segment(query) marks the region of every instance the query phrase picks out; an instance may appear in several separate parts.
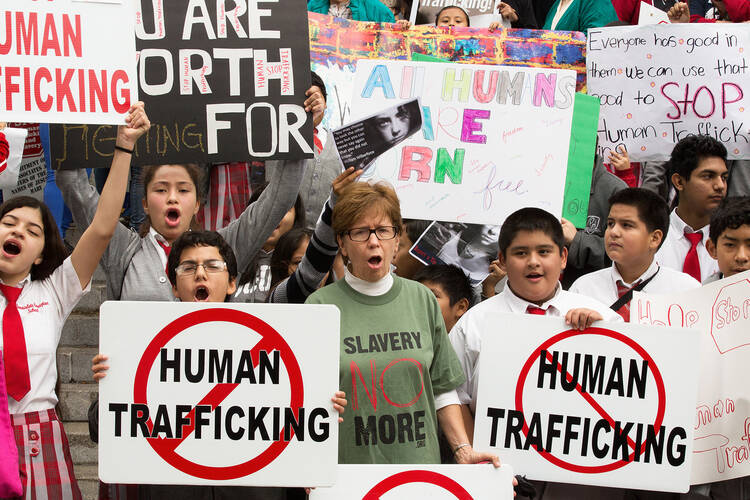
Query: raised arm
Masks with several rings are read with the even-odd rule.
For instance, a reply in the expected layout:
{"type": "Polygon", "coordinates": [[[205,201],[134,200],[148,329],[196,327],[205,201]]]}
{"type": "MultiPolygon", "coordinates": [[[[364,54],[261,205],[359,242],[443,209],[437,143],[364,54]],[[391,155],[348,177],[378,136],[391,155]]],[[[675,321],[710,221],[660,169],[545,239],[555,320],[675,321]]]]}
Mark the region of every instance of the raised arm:
{"type": "Polygon", "coordinates": [[[293,274],[283,281],[274,289],[269,297],[269,302],[280,303],[304,303],[307,297],[315,291],[324,277],[331,269],[338,250],[336,236],[332,228],[332,212],[337,197],[343,188],[353,182],[362,174],[363,170],[355,170],[353,166],[338,175],[332,184],[332,191],[317,222],[313,235],[301,262],[293,274]]]}
{"type": "Polygon", "coordinates": [[[133,148],[138,138],[150,128],[150,123],[143,107],[143,103],[139,102],[132,106],[126,119],[127,125],[118,127],[118,131],[115,150],[109,175],[98,203],[92,222],[84,232],[71,255],[72,264],[78,276],[82,289],[87,286],[96,268],[114,233],[117,226],[127,187],[129,170],[133,148]]]}
{"type": "Polygon", "coordinates": [[[292,161],[266,161],[267,178],[270,170],[270,181],[257,201],[247,207],[240,217],[224,228],[217,230],[234,250],[237,260],[238,269],[245,269],[254,255],[256,254],[290,208],[294,205],[303,175],[306,160],[296,160],[292,161]]]}

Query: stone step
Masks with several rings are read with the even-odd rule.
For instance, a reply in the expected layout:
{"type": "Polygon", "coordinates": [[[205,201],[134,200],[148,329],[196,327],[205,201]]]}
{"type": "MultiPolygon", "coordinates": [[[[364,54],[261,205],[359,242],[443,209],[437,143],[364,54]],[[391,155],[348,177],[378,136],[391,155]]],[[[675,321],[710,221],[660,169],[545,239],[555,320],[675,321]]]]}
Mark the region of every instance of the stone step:
{"type": "Polygon", "coordinates": [[[81,347],[94,347],[98,346],[99,340],[99,322],[98,311],[95,313],[80,313],[74,312],[68,318],[62,330],[60,346],[81,347]]]}
{"type": "Polygon", "coordinates": [[[96,500],[98,497],[98,465],[84,465],[74,464],[74,471],[79,487],[81,490],[83,500],[96,500]]]}
{"type": "Polygon", "coordinates": [[[90,440],[88,422],[74,422],[68,421],[63,423],[68,439],[72,458],[75,464],[80,465],[96,465],[98,462],[97,449],[97,444],[90,440]]]}
{"type": "Polygon", "coordinates": [[[78,382],[89,383],[93,382],[91,367],[91,360],[98,352],[98,348],[94,347],[73,347],[63,346],[58,348],[57,353],[58,376],[61,383],[76,383],[78,382]]]}
{"type": "Polygon", "coordinates": [[[74,309],[75,312],[80,312],[87,313],[94,312],[98,313],[101,303],[106,300],[106,282],[94,280],[91,285],[91,289],[88,293],[84,295],[74,309]]]}
{"type": "Polygon", "coordinates": [[[78,383],[76,384],[64,383],[60,385],[59,395],[59,402],[60,416],[63,421],[87,422],[89,405],[98,398],[98,384],[93,383],[78,383]]]}

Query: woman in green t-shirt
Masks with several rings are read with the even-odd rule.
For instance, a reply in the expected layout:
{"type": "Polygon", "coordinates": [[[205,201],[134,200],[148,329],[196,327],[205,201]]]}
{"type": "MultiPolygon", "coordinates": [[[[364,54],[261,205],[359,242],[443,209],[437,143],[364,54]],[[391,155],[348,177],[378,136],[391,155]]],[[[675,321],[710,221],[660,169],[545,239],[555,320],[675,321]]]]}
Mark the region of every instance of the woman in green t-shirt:
{"type": "Polygon", "coordinates": [[[454,389],[465,379],[458,360],[450,344],[438,304],[432,292],[422,284],[393,275],[390,267],[398,248],[402,225],[398,198],[393,188],[385,184],[356,183],[346,188],[334,207],[332,225],[347,266],[345,278],[312,294],[306,302],[338,305],[341,313],[340,387],[350,394],[351,414],[340,427],[339,463],[439,463],[438,426],[443,430],[458,463],[474,463],[489,460],[499,466],[497,456],[474,451],[465,432],[459,401],[454,389]]]}

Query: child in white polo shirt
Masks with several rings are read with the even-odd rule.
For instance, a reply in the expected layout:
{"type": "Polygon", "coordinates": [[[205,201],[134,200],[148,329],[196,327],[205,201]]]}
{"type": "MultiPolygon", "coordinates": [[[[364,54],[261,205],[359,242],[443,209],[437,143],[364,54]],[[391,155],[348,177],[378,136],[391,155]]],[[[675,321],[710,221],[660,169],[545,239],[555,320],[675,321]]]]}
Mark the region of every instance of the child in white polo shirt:
{"type": "Polygon", "coordinates": [[[655,193],[642,188],[628,188],[612,195],[609,200],[610,206],[604,238],[607,255],[613,261],[612,266],[583,276],[574,282],[569,291],[597,298],[606,303],[626,321],[630,321],[630,301],[635,290],[654,294],[678,292],[699,287],[700,283],[687,274],[658,264],[654,258],[670,229],[668,208],[665,201],[655,193]]]}
{"type": "MultiPolygon", "coordinates": [[[[622,319],[604,304],[591,298],[562,290],[558,279],[566,264],[567,252],[561,224],[555,216],[541,209],[528,207],[521,209],[510,215],[502,225],[499,238],[499,265],[507,274],[507,284],[502,292],[468,310],[458,321],[449,334],[449,338],[458,356],[466,377],[466,382],[456,389],[462,404],[467,434],[473,439],[473,416],[476,406],[479,367],[478,362],[483,334],[503,335],[503,330],[494,323],[494,314],[499,313],[534,314],[563,317],[572,327],[582,329],[597,320],[617,321],[622,319]]],[[[561,499],[622,499],[621,490],[554,483],[535,483],[538,495],[542,500],[561,499]]],[[[514,390],[514,383],[506,381],[508,391],[514,390]]]]}

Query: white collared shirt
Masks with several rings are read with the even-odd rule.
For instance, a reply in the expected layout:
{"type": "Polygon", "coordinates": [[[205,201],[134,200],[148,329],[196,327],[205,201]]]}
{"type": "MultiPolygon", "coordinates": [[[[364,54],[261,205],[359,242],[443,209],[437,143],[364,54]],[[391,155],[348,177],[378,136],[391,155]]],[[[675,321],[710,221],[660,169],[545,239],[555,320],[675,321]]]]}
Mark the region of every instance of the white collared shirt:
{"type": "MultiPolygon", "coordinates": [[[[677,215],[676,210],[673,210],[670,215],[670,226],[664,242],[654,258],[660,265],[682,272],[684,264],[685,258],[691,246],[690,241],[683,235],[686,229],[690,232],[695,232],[695,230],[689,226],[677,215]]],[[[701,283],[719,270],[717,261],[708,254],[705,244],[709,237],[709,225],[699,229],[702,233],[702,240],[698,244],[696,249],[699,260],[701,275],[701,283]]]]}
{"type": "Polygon", "coordinates": [[[502,334],[503,330],[493,323],[495,313],[505,313],[526,314],[527,306],[540,307],[547,310],[547,316],[564,317],[570,309],[588,308],[599,312],[605,321],[622,321],[622,317],[602,303],[589,297],[562,290],[559,284],[556,293],[550,300],[539,306],[518,297],[507,285],[501,293],[473,307],[462,316],[450,332],[449,338],[458,357],[466,376],[466,381],[456,389],[461,403],[470,405],[475,412],[479,373],[478,362],[483,332],[490,332],[494,334],[502,334]]]}
{"type": "Polygon", "coordinates": [[[167,263],[168,258],[165,251],[159,243],[160,242],[166,246],[171,247],[171,246],[162,235],[161,235],[152,227],[150,227],[148,237],[149,239],[157,250],[157,252],[161,260],[162,268],[166,269],[167,263]]]}
{"type": "MultiPolygon", "coordinates": [[[[24,285],[17,304],[23,326],[29,367],[31,386],[30,390],[19,402],[8,396],[9,410],[11,414],[20,414],[54,408],[58,401],[55,391],[57,376],[56,354],[64,322],[83,294],[90,290],[90,284],[83,290],[69,256],[49,277],[43,280],[31,280],[27,277],[19,283],[24,285]]],[[[0,318],[7,304],[5,297],[0,292],[0,318]]],[[[3,340],[0,334],[0,349],[3,347],[3,340]]],[[[3,326],[0,321],[0,333],[3,326]]]]}
{"type": "Polygon", "coordinates": [[[659,294],[672,293],[691,290],[702,285],[688,274],[665,267],[660,267],[654,259],[648,269],[632,283],[626,283],[623,279],[614,263],[610,267],[581,276],[570,287],[569,291],[594,298],[610,305],[616,302],[619,297],[616,282],[621,281],[625,286],[630,287],[634,286],[636,282],[641,282],[653,276],[641,291],[646,293],[659,294]]]}

